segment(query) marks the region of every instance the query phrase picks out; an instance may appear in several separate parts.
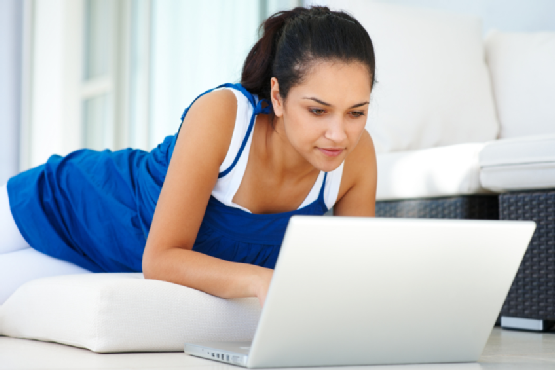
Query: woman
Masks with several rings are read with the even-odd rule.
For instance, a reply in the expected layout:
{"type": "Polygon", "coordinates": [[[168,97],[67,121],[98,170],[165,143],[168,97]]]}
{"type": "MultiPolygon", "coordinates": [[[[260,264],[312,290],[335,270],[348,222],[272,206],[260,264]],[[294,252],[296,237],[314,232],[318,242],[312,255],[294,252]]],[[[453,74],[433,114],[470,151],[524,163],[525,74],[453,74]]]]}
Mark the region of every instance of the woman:
{"type": "Polygon", "coordinates": [[[263,306],[288,220],[293,215],[321,215],[334,205],[335,215],[374,216],[376,183],[375,154],[371,138],[365,130],[370,94],[374,80],[374,54],[371,40],[364,28],[352,16],[323,7],[299,8],[274,14],[263,23],[264,34],[248,54],[242,71],[241,84],[228,84],[203,94],[185,111],[179,131],[150,152],[137,150],[103,151],[79,150],[65,157],[53,156],[43,165],[12,177],[0,193],[0,222],[5,231],[0,237],[0,303],[22,283],[36,277],[89,272],[143,272],[146,278],[163,280],[191,287],[224,298],[257,297],[263,306]]]}

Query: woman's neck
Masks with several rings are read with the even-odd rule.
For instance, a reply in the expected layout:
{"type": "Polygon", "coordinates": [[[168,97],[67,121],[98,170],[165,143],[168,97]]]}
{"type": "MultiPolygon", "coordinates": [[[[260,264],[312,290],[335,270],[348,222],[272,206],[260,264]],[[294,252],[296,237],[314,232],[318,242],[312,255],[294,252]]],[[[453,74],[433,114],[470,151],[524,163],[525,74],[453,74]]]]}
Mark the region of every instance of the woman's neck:
{"type": "Polygon", "coordinates": [[[260,125],[260,136],[263,140],[259,141],[262,145],[257,149],[257,153],[260,157],[276,176],[283,179],[293,177],[300,180],[308,176],[312,176],[315,172],[319,172],[315,167],[302,156],[298,152],[292,145],[287,137],[283,123],[283,117],[274,117],[274,126],[272,126],[270,120],[271,116],[266,114],[264,115],[259,115],[257,125],[260,125]]]}

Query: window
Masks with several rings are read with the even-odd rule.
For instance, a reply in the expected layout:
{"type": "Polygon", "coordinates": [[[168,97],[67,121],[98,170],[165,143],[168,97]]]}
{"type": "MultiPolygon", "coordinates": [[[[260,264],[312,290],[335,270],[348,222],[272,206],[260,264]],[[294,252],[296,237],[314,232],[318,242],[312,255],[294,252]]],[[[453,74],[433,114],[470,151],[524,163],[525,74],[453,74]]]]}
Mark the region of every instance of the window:
{"type": "Polygon", "coordinates": [[[131,147],[149,150],[177,131],[183,111],[197,95],[224,82],[239,82],[243,59],[256,40],[258,27],[262,19],[277,10],[298,5],[299,0],[208,0],[198,1],[162,0],[29,0],[31,10],[29,67],[24,69],[24,79],[29,80],[29,92],[24,95],[23,105],[29,107],[30,114],[24,120],[22,144],[27,154],[22,156],[21,170],[44,163],[51,154],[66,155],[71,151],[85,147],[97,150],[131,147]]]}

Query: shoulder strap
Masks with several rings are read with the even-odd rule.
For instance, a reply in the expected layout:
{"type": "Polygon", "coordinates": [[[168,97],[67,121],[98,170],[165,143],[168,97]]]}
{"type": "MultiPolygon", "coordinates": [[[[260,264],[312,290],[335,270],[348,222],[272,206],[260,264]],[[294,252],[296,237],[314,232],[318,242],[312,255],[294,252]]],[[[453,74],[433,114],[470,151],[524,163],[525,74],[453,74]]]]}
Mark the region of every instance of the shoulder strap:
{"type": "Polygon", "coordinates": [[[227,87],[240,91],[248,100],[254,108],[253,114],[250,120],[248,128],[238,153],[233,162],[227,169],[219,173],[218,177],[221,178],[228,174],[236,165],[247,143],[253,128],[256,115],[263,113],[270,113],[270,103],[266,99],[262,99],[257,102],[254,96],[249,92],[239,83],[234,84],[226,83],[215,88],[208,90],[196,97],[193,101],[184,111],[181,117],[181,123],[178,131],[176,137],[179,135],[184,119],[190,108],[200,97],[217,89],[227,87]],[[269,105],[262,109],[262,103],[265,102],[269,105]]]}
{"type": "Polygon", "coordinates": [[[326,183],[326,181],[328,173],[326,172],[324,175],[324,176],[321,187],[319,194],[318,199],[324,199],[324,194],[326,183]]]}
{"type": "Polygon", "coordinates": [[[236,85],[228,86],[237,89],[242,92],[249,100],[253,106],[254,110],[250,120],[248,128],[239,150],[234,160],[230,166],[223,171],[219,173],[218,178],[221,178],[225,176],[233,170],[240,158],[245,148],[253,129],[256,116],[261,113],[266,113],[266,114],[270,112],[270,103],[265,99],[260,99],[257,104],[254,98],[243,86],[239,84],[234,84],[236,85]],[[265,102],[268,104],[265,108],[262,108],[262,103],[265,102]]]}
{"type": "Polygon", "coordinates": [[[254,107],[256,106],[256,102],[254,96],[245,89],[240,83],[234,84],[229,83],[225,83],[214,88],[206,91],[195,98],[191,104],[185,109],[181,117],[181,121],[182,123],[184,119],[190,108],[194,103],[197,100],[204,95],[209,93],[217,89],[227,87],[232,88],[241,92],[249,101],[252,105],[254,107]]]}

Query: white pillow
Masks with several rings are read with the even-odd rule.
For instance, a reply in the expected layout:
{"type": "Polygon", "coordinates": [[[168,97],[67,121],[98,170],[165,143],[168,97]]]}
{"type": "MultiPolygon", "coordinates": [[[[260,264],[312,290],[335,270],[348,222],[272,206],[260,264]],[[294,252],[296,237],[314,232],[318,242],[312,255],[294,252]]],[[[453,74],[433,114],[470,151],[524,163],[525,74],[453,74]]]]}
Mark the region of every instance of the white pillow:
{"type": "Polygon", "coordinates": [[[510,138],[551,133],[555,133],[555,32],[521,33],[503,33],[493,30],[486,39],[486,56],[491,75],[501,128],[500,133],[500,138],[510,138]]]}
{"type": "Polygon", "coordinates": [[[413,150],[469,142],[483,142],[497,138],[498,126],[488,73],[484,58],[483,38],[480,19],[471,16],[378,3],[365,0],[330,0],[332,8],[348,10],[367,29],[374,45],[376,57],[376,73],[377,83],[372,94],[371,105],[367,128],[372,135],[378,152],[413,150]]]}
{"type": "Polygon", "coordinates": [[[54,342],[85,348],[98,353],[117,352],[173,351],[183,351],[185,343],[189,341],[252,341],[260,313],[260,305],[256,298],[226,300],[186,287],[162,281],[144,280],[141,274],[85,274],[44,278],[32,281],[19,288],[0,308],[0,335],[54,342]]]}

